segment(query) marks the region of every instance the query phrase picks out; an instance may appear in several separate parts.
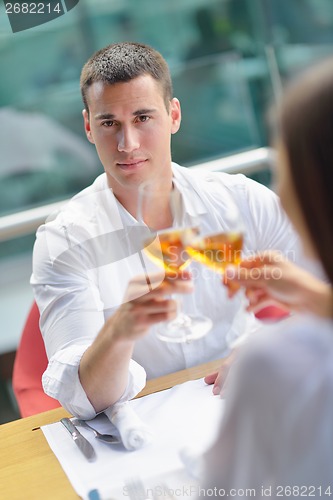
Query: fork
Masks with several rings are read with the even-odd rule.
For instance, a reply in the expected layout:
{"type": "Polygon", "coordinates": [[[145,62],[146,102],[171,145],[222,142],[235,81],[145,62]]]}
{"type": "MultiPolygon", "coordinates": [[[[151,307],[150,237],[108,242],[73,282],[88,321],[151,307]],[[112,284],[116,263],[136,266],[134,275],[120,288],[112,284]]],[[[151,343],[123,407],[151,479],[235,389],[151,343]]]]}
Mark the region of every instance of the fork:
{"type": "Polygon", "coordinates": [[[143,483],[140,478],[135,477],[133,477],[126,480],[125,481],[125,486],[130,499],[131,500],[150,500],[144,487],[143,483]]]}
{"type": "MultiPolygon", "coordinates": [[[[163,492],[163,500],[173,500],[176,498],[173,494],[170,489],[165,483],[160,483],[162,484],[158,484],[155,488],[161,487],[163,492]]],[[[159,500],[160,496],[154,495],[153,496],[153,500],[159,500]]]]}
{"type": "Polygon", "coordinates": [[[80,426],[87,428],[94,432],[96,438],[103,442],[111,444],[115,444],[120,443],[120,441],[116,436],[108,434],[103,434],[98,431],[87,423],[86,421],[79,419],[75,419],[75,423],[80,426]]]}

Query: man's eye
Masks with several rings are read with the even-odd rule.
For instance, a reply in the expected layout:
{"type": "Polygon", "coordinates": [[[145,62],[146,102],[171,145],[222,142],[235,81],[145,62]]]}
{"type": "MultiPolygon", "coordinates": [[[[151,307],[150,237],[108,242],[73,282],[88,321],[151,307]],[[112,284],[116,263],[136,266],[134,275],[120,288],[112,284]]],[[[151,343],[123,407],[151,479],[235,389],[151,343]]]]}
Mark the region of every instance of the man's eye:
{"type": "Polygon", "coordinates": [[[102,126],[107,127],[111,127],[116,123],[112,120],[108,120],[103,122],[102,121],[102,126]]]}
{"type": "Polygon", "coordinates": [[[146,115],[141,115],[137,117],[139,122],[145,122],[149,120],[149,117],[146,115]]]}

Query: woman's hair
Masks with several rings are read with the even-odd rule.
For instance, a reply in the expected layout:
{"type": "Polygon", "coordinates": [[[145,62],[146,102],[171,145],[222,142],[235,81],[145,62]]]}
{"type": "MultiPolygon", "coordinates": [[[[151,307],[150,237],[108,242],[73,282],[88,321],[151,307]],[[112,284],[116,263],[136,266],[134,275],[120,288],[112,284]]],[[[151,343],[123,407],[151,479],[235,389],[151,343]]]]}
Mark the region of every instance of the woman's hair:
{"type": "Polygon", "coordinates": [[[279,132],[287,153],[292,182],[306,223],[314,246],[329,279],[333,284],[333,59],[322,62],[308,70],[292,84],[287,90],[281,106],[279,118],[279,132]]]}
{"type": "Polygon", "coordinates": [[[87,90],[93,83],[98,81],[111,85],[122,82],[128,82],[133,79],[143,75],[150,75],[160,84],[166,106],[168,111],[173,92],[170,72],[167,63],[160,53],[151,47],[144,44],[132,42],[123,42],[110,45],[96,52],[86,63],[83,68],[81,73],[80,84],[83,101],[86,109],[89,112],[87,97],[87,90]]]}

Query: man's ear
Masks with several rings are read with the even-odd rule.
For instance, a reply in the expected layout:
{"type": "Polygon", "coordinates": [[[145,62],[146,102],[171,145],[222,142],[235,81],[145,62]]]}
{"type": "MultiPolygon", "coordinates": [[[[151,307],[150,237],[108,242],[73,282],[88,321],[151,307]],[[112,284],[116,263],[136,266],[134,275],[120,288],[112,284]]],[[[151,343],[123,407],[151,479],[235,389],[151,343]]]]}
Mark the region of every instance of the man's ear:
{"type": "Polygon", "coordinates": [[[174,134],[179,130],[181,122],[181,109],[179,100],[177,98],[173,98],[170,102],[170,113],[172,122],[171,123],[171,133],[174,134]]]}
{"type": "Polygon", "coordinates": [[[84,121],[84,127],[86,135],[90,143],[94,144],[94,140],[92,134],[90,124],[88,111],[85,109],[83,109],[82,113],[84,121]]]}

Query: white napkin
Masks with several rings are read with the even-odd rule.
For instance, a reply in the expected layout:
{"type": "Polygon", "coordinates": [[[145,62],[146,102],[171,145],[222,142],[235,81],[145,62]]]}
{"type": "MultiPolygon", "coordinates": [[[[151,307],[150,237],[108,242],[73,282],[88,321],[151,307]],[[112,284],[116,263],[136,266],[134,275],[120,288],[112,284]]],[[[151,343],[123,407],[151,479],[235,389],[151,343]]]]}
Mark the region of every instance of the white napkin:
{"type": "Polygon", "coordinates": [[[141,448],[152,440],[152,433],[149,427],[145,424],[142,421],[127,401],[126,403],[117,404],[110,408],[104,411],[106,415],[118,431],[121,439],[125,448],[132,451],[141,448]]]}

